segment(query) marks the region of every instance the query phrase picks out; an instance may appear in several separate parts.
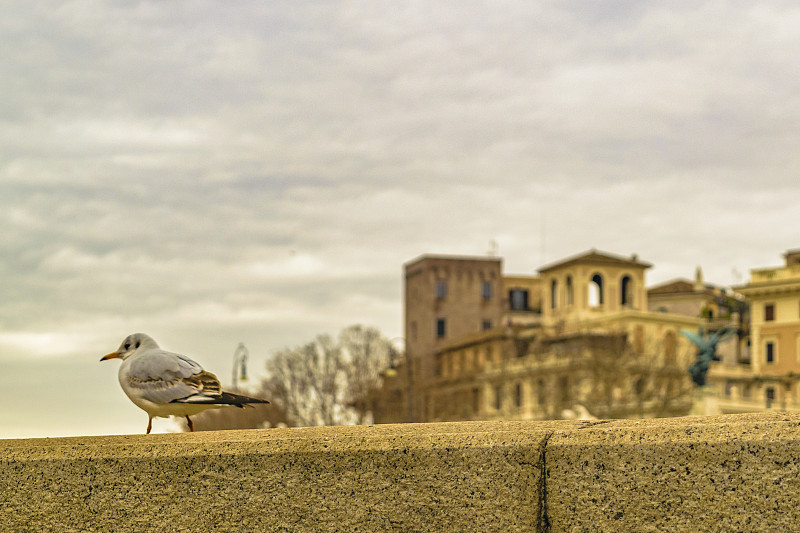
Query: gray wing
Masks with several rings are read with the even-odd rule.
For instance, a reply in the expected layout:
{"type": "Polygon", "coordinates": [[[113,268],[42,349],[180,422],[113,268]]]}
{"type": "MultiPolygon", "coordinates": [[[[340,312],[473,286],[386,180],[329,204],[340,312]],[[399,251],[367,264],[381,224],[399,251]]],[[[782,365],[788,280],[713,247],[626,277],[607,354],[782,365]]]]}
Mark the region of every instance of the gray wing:
{"type": "Polygon", "coordinates": [[[161,350],[155,350],[132,361],[129,369],[127,378],[129,386],[138,390],[141,397],[149,401],[160,404],[179,401],[199,396],[208,397],[219,395],[221,389],[218,379],[212,374],[204,371],[200,365],[189,358],[185,356],[161,350]]]}

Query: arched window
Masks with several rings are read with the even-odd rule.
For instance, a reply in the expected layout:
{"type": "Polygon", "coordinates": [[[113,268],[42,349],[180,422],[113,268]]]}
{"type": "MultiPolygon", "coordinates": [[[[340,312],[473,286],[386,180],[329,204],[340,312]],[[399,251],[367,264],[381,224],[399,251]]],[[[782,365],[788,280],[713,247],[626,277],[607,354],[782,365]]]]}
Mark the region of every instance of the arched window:
{"type": "Polygon", "coordinates": [[[561,404],[564,405],[571,403],[571,392],[570,381],[568,376],[561,376],[559,379],[559,385],[561,396],[561,404]]]}
{"type": "Polygon", "coordinates": [[[643,353],[645,348],[645,334],[644,329],[642,325],[637,325],[634,329],[634,342],[633,340],[635,354],[639,355],[643,353]]]}
{"type": "Polygon", "coordinates": [[[622,306],[633,306],[633,282],[630,276],[626,275],[621,279],[620,287],[621,286],[620,298],[620,302],[622,306]]]}
{"type": "Polygon", "coordinates": [[[637,398],[641,398],[644,394],[646,390],[647,386],[647,379],[643,376],[641,376],[636,379],[634,386],[634,390],[637,398]]]}
{"type": "Polygon", "coordinates": [[[546,391],[546,387],[545,383],[543,379],[539,379],[537,382],[537,398],[539,406],[543,407],[546,403],[547,397],[546,391]]]}
{"type": "Polygon", "coordinates": [[[566,282],[566,306],[570,306],[574,305],[574,295],[572,277],[567,275],[566,282]]]}
{"type": "Polygon", "coordinates": [[[592,277],[588,287],[589,295],[588,293],[589,306],[594,307],[603,305],[604,299],[603,278],[599,273],[595,273],[592,277]]]}
{"type": "Polygon", "coordinates": [[[552,310],[557,308],[558,298],[558,285],[556,280],[553,280],[551,284],[551,306],[552,310]]]}
{"type": "Polygon", "coordinates": [[[665,334],[664,339],[664,354],[666,362],[674,362],[676,358],[677,348],[677,341],[676,334],[670,330],[665,334]]]}

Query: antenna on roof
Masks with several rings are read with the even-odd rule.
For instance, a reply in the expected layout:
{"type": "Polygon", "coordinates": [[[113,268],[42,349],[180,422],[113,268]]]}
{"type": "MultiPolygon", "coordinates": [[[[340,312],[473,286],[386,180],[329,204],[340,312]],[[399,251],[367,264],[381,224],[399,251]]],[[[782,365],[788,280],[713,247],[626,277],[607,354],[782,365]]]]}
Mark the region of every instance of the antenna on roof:
{"type": "Polygon", "coordinates": [[[496,240],[492,239],[491,239],[489,243],[489,250],[486,254],[491,257],[496,257],[498,253],[498,250],[499,246],[496,240]]]}
{"type": "Polygon", "coordinates": [[[540,232],[541,230],[540,241],[541,246],[540,255],[541,255],[539,263],[542,265],[544,265],[546,261],[546,216],[543,208],[541,213],[540,222],[540,232]]]}

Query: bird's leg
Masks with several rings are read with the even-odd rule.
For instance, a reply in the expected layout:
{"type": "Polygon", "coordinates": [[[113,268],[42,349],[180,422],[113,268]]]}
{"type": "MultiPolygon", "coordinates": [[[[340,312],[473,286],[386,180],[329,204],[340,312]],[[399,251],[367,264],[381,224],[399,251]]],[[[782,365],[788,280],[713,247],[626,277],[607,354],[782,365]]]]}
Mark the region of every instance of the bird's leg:
{"type": "Polygon", "coordinates": [[[190,432],[194,432],[193,425],[193,424],[188,415],[187,414],[186,418],[190,432]]]}
{"type": "Polygon", "coordinates": [[[150,434],[152,427],[152,417],[149,417],[148,424],[146,432],[146,434],[150,434]]]}

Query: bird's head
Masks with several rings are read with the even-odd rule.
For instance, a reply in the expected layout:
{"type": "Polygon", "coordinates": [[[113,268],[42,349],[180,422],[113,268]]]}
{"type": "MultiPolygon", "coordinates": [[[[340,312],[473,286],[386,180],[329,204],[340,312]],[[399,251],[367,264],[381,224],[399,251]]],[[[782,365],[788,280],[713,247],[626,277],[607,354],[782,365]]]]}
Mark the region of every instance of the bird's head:
{"type": "Polygon", "coordinates": [[[157,344],[152,338],[145,334],[141,333],[136,333],[128,336],[124,339],[117,350],[106,355],[101,358],[101,361],[117,358],[125,359],[133,355],[136,351],[146,349],[158,348],[157,344]]]}

